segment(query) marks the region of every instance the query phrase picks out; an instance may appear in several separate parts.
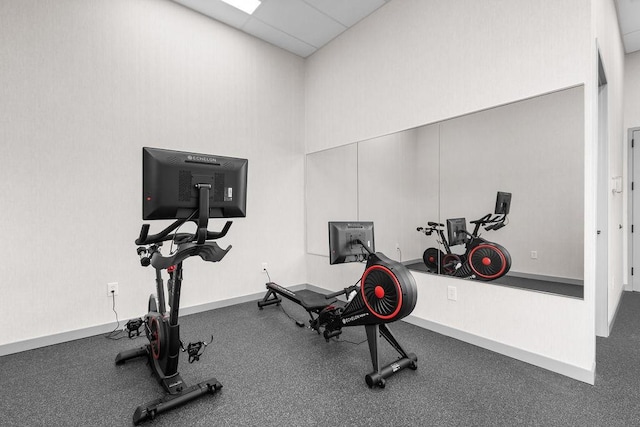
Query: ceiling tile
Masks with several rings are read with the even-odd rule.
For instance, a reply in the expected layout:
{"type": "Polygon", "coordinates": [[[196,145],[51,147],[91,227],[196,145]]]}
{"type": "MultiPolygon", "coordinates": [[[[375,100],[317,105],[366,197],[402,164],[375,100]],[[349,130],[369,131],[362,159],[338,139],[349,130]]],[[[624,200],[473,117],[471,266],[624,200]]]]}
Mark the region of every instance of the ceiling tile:
{"type": "Polygon", "coordinates": [[[229,25],[240,29],[249,19],[251,16],[219,0],[172,0],[174,1],[196,11],[229,25]]]}
{"type": "Polygon", "coordinates": [[[635,31],[640,31],[640,1],[636,0],[616,0],[620,28],[623,35],[631,33],[635,31]]]}
{"type": "Polygon", "coordinates": [[[251,18],[244,26],[242,30],[252,35],[279,47],[280,47],[302,57],[307,57],[317,50],[315,47],[310,45],[264,23],[257,19],[251,18]]]}
{"type": "Polygon", "coordinates": [[[331,17],[340,23],[347,27],[354,25],[377,9],[385,4],[387,0],[303,0],[303,1],[331,17]]]}
{"type": "Polygon", "coordinates": [[[345,26],[317,10],[301,0],[267,0],[261,5],[252,16],[266,24],[315,47],[321,47],[345,30],[345,26]]]}
{"type": "Polygon", "coordinates": [[[625,53],[631,53],[636,51],[640,51],[640,31],[635,31],[637,32],[630,33],[623,36],[623,41],[625,48],[625,53]]]}

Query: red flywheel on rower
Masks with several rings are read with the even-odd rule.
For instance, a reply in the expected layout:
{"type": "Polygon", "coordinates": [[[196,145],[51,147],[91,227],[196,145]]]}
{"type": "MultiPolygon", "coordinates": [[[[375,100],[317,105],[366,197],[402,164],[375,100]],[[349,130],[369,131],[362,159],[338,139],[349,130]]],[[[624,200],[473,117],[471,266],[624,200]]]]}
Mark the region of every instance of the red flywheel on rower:
{"type": "Polygon", "coordinates": [[[389,323],[401,319],[411,313],[415,306],[417,298],[417,290],[414,278],[408,271],[405,266],[393,260],[378,252],[369,256],[366,268],[361,278],[360,291],[346,307],[342,315],[344,325],[389,323]]]}

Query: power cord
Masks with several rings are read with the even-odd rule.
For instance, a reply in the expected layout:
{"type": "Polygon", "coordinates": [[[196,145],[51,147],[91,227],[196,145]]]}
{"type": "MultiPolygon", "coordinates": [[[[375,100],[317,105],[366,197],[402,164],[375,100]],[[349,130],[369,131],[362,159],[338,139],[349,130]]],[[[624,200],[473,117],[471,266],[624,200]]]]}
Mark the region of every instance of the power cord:
{"type": "Polygon", "coordinates": [[[129,320],[125,325],[123,329],[120,329],[120,323],[117,312],[115,306],[115,294],[116,293],[112,292],[112,310],[115,315],[117,325],[113,330],[105,335],[105,338],[113,340],[119,340],[126,337],[130,339],[137,339],[140,335],[140,328],[144,323],[141,318],[133,319],[129,320]],[[127,331],[127,335],[124,335],[124,331],[127,331]]]}
{"type": "MultiPolygon", "coordinates": [[[[281,309],[288,318],[295,322],[295,324],[299,327],[305,327],[305,323],[296,319],[289,314],[284,308],[282,304],[277,304],[279,305],[281,309]]],[[[272,281],[269,274],[267,269],[265,267],[263,270],[266,275],[267,275],[268,279],[269,282],[273,282],[272,281]]]]}
{"type": "Polygon", "coordinates": [[[293,321],[299,327],[305,327],[305,323],[301,321],[298,320],[290,315],[285,309],[281,303],[280,306],[281,309],[287,317],[293,321]]]}
{"type": "Polygon", "coordinates": [[[173,239],[172,237],[169,252],[171,254],[173,254],[173,246],[177,235],[179,230],[184,224],[193,219],[198,212],[198,210],[194,210],[194,212],[189,216],[185,222],[178,227],[173,234],[173,239]]]}
{"type": "Polygon", "coordinates": [[[117,324],[113,331],[112,331],[105,335],[105,338],[115,340],[116,340],[123,338],[118,336],[123,332],[120,329],[120,322],[118,318],[118,314],[115,308],[115,293],[113,292],[111,293],[112,301],[112,310],[115,314],[115,316],[117,324]]]}

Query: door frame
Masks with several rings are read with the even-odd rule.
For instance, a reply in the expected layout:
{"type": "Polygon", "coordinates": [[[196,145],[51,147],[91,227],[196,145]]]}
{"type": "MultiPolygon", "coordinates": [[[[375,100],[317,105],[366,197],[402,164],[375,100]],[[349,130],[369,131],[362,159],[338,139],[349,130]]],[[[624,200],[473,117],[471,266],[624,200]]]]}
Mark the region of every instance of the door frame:
{"type": "MultiPolygon", "coordinates": [[[[640,270],[634,272],[634,252],[640,253],[640,230],[634,231],[634,197],[635,199],[634,190],[635,182],[640,182],[640,176],[636,180],[636,174],[640,175],[640,158],[637,162],[634,157],[640,154],[640,150],[636,151],[634,144],[634,139],[637,139],[640,144],[640,127],[635,127],[627,129],[627,138],[629,151],[628,160],[628,180],[627,184],[628,192],[627,208],[629,225],[627,234],[628,240],[627,244],[628,250],[628,286],[625,290],[640,292],[640,270]],[[637,239],[637,244],[633,241],[637,239]]],[[[637,213],[640,215],[640,208],[637,213]]],[[[640,227],[640,221],[638,223],[640,227]]]]}
{"type": "Polygon", "coordinates": [[[597,234],[596,238],[595,305],[595,328],[596,336],[609,337],[608,295],[609,289],[609,194],[610,186],[608,124],[608,89],[606,73],[599,49],[597,55],[598,62],[597,67],[597,124],[598,130],[597,134],[596,191],[596,220],[597,234]]]}

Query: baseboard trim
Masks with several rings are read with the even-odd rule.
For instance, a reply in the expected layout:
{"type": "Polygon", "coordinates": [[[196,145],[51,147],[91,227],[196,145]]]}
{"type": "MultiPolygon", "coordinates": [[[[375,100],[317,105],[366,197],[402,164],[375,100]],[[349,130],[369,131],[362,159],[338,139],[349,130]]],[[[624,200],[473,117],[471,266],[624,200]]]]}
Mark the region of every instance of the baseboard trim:
{"type": "Polygon", "coordinates": [[[3,356],[53,345],[85,338],[101,334],[106,334],[114,330],[117,326],[116,322],[94,326],[76,330],[68,331],[51,335],[34,338],[7,344],[0,345],[0,356],[3,356]]]}
{"type": "Polygon", "coordinates": [[[509,276],[536,280],[553,282],[566,284],[578,286],[584,286],[584,281],[580,279],[576,279],[572,278],[551,276],[536,274],[510,271],[506,274],[509,276]]]}
{"type": "Polygon", "coordinates": [[[615,311],[613,316],[609,324],[609,332],[608,336],[610,336],[612,332],[613,328],[614,325],[617,318],[622,299],[623,295],[622,293],[615,308],[615,311]]]}
{"type": "MultiPolygon", "coordinates": [[[[507,276],[529,279],[559,283],[572,285],[579,286],[584,286],[584,281],[581,279],[553,276],[544,275],[531,273],[519,272],[511,270],[507,274],[507,276]]],[[[422,263],[422,259],[411,259],[413,260],[402,261],[402,264],[406,266],[417,263],[422,263]]],[[[428,273],[425,271],[419,271],[419,272],[428,273]]],[[[413,271],[417,271],[419,270],[411,270],[413,271]]]]}
{"type": "MultiPolygon", "coordinates": [[[[589,370],[572,365],[488,339],[471,334],[448,326],[409,315],[404,320],[411,324],[484,348],[563,375],[593,385],[595,380],[595,365],[589,370]]],[[[94,336],[111,332],[116,328],[117,322],[111,322],[106,324],[25,340],[0,346],[0,356],[7,355],[94,336]]],[[[181,315],[189,315],[257,300],[264,296],[264,292],[261,292],[228,299],[189,307],[181,308],[181,315]]],[[[289,287],[293,290],[309,289],[321,293],[326,293],[328,290],[309,284],[301,284],[289,287]]]]}
{"type": "Polygon", "coordinates": [[[265,295],[266,291],[232,298],[203,304],[194,306],[185,307],[180,309],[180,317],[190,315],[216,309],[235,305],[260,299],[265,295]]]}
{"type": "Polygon", "coordinates": [[[409,315],[403,320],[409,323],[425,329],[431,330],[437,333],[454,338],[485,349],[531,364],[568,377],[593,385],[595,381],[595,362],[590,369],[586,369],[518,348],[489,339],[478,336],[444,325],[409,315]]]}
{"type": "MultiPolygon", "coordinates": [[[[112,332],[117,326],[117,322],[110,322],[110,323],[69,331],[46,336],[29,339],[8,344],[0,345],[0,357],[21,352],[81,339],[112,332]]],[[[206,311],[225,307],[256,300],[264,296],[264,292],[257,293],[199,305],[181,308],[180,316],[195,314],[206,311]]],[[[304,289],[305,285],[299,285],[299,289],[304,289]]]]}

